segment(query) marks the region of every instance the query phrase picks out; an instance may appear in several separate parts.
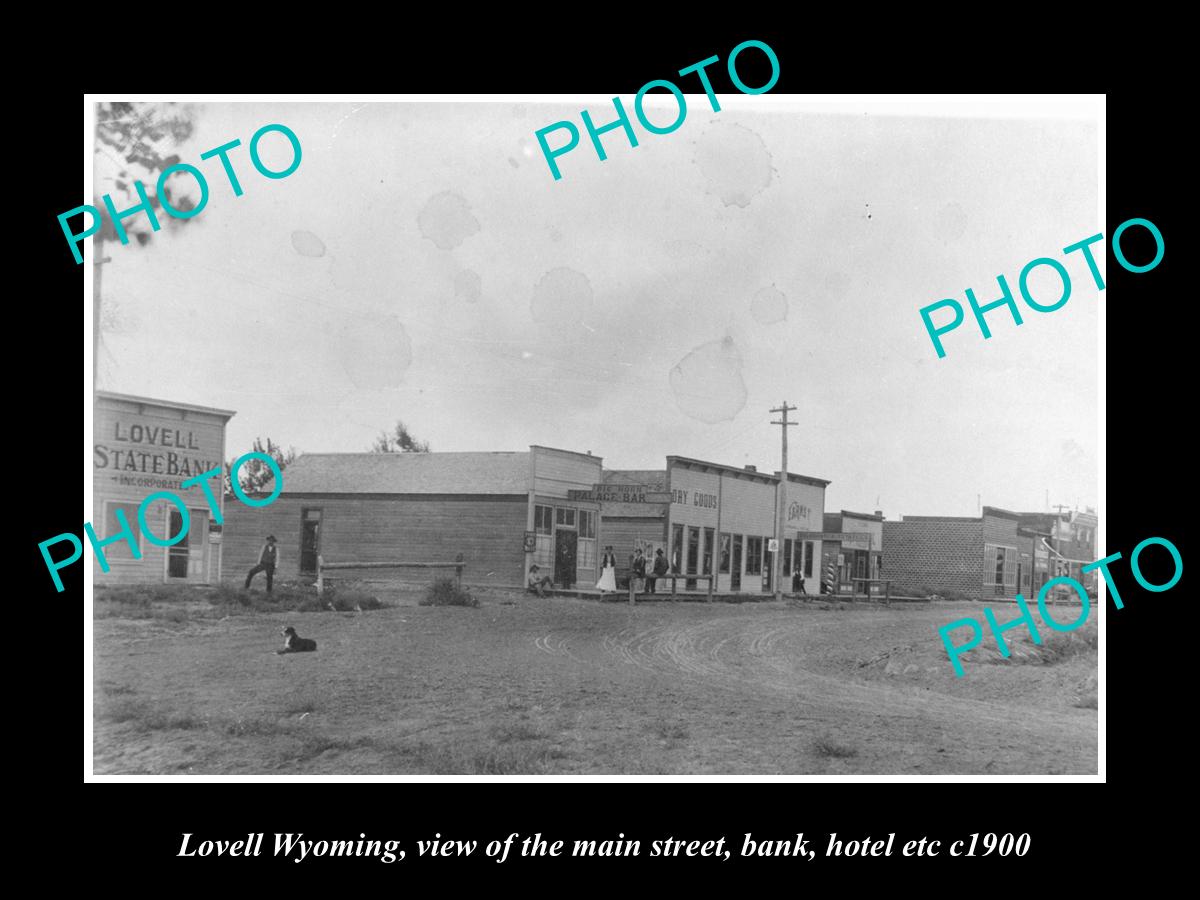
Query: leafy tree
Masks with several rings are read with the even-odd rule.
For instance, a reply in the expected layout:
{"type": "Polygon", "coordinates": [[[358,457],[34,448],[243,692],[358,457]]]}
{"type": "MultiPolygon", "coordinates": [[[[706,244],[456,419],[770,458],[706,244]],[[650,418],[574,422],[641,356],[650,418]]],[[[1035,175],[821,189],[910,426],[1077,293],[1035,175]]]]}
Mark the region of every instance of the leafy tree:
{"type": "Polygon", "coordinates": [[[405,424],[399,420],[391,434],[385,431],[380,433],[371,447],[371,452],[380,453],[426,453],[431,452],[429,443],[417,440],[408,430],[405,424]]]}
{"type": "MultiPolygon", "coordinates": [[[[120,239],[101,198],[108,193],[118,211],[127,209],[141,202],[133,182],[142,181],[161,226],[174,226],[194,221],[190,219],[177,219],[162,212],[162,199],[156,193],[157,180],[162,171],[180,162],[180,156],[167,152],[189,138],[194,131],[193,114],[190,106],[174,103],[143,103],[110,102],[97,104],[95,156],[96,160],[95,195],[91,204],[103,212],[101,228],[93,235],[94,281],[94,378],[97,374],[102,328],[107,320],[102,314],[101,287],[105,242],[120,239]]],[[[142,214],[138,214],[140,225],[130,219],[125,229],[138,245],[145,245],[153,235],[142,214]]],[[[196,207],[190,196],[175,196],[169,183],[164,185],[163,194],[173,208],[186,213],[196,207]]]]}
{"type": "MultiPolygon", "coordinates": [[[[273,490],[272,483],[275,474],[264,460],[253,458],[242,465],[239,471],[239,481],[242,491],[247,494],[260,493],[268,493],[273,490]]],[[[290,447],[285,451],[268,437],[265,448],[261,439],[256,437],[254,441],[252,451],[269,455],[277,464],[281,472],[300,455],[294,447],[290,447]]],[[[231,472],[234,460],[227,460],[225,464],[225,496],[232,496],[231,472]]]]}

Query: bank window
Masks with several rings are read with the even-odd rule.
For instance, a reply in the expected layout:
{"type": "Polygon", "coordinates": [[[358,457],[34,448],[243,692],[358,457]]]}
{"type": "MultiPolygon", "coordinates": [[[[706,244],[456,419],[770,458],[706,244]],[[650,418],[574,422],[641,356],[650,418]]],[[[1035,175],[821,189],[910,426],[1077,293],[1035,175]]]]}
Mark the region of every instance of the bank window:
{"type": "Polygon", "coordinates": [[[552,517],[553,513],[553,508],[549,506],[536,505],[535,508],[535,532],[539,534],[551,534],[553,521],[552,517]]]}
{"type": "Polygon", "coordinates": [[[761,574],[762,568],[763,542],[763,538],[758,536],[747,536],[746,541],[746,574],[761,574]]]}
{"type": "MultiPolygon", "coordinates": [[[[137,516],[139,506],[135,503],[127,503],[108,501],[106,505],[105,518],[105,531],[97,536],[101,539],[118,534],[124,527],[117,521],[116,510],[120,509],[128,525],[128,530],[141,553],[144,549],[137,516]]],[[[110,564],[114,561],[136,559],[127,540],[117,540],[103,548],[105,558],[110,564]]],[[[171,536],[178,532],[172,531],[171,536]]]]}
{"type": "Polygon", "coordinates": [[[572,508],[556,507],[556,524],[560,526],[574,528],[576,525],[576,509],[572,508]]]}
{"type": "Polygon", "coordinates": [[[580,510],[578,514],[579,518],[579,538],[595,538],[596,513],[594,511],[580,510]]]}
{"type": "Polygon", "coordinates": [[[719,561],[719,573],[726,574],[730,573],[730,557],[731,535],[723,532],[720,536],[719,561]]]}
{"type": "Polygon", "coordinates": [[[804,541],[804,568],[803,566],[804,577],[811,578],[813,574],[813,564],[814,542],[810,541],[804,541]]]}

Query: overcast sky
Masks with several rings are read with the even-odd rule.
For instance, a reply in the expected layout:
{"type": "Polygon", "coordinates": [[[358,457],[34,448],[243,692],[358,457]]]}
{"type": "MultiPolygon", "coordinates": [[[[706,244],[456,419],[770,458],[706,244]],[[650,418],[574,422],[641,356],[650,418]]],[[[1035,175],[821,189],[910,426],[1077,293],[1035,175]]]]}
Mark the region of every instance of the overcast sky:
{"type": "MultiPolygon", "coordinates": [[[[175,152],[207,174],[211,192],[207,207],[189,223],[158,232],[146,246],[107,244],[102,286],[107,315],[100,388],[236,410],[226,438],[230,458],[261,436],[303,451],[362,451],[398,418],[438,450],[520,450],[533,443],[596,453],[612,468],[661,468],[669,454],[777,470],[781,441],[768,410],[785,400],[798,406],[799,427],[789,429],[791,471],[828,479],[827,509],[884,510],[886,515],[975,515],[978,503],[1040,511],[1049,502],[1094,506],[1098,493],[1096,348],[1100,293],[1078,253],[1064,259],[1060,249],[1097,232],[1097,126],[1087,121],[803,112],[786,98],[722,96],[719,113],[700,94],[678,131],[656,137],[635,124],[640,146],[631,149],[620,130],[605,134],[608,161],[600,162],[587,139],[558,161],[564,177],[554,181],[537,145],[535,130],[565,118],[580,124],[580,104],[213,103],[196,106],[194,137],[175,152]],[[1025,323],[1018,328],[1002,308],[988,315],[994,336],[985,342],[971,316],[944,340],[948,356],[939,360],[920,320],[919,307],[975,289],[981,303],[999,298],[1001,272],[1015,291],[1022,266],[1042,256],[1063,259],[1075,288],[1064,308],[1040,315],[1018,301],[1025,323]],[[294,130],[304,150],[300,167],[287,178],[271,181],[254,171],[245,147],[259,126],[279,122],[294,130]],[[199,153],[235,138],[244,144],[230,154],[245,193],[235,198],[217,160],[200,161],[199,153]]],[[[261,143],[265,163],[279,170],[291,159],[286,140],[274,133],[261,143]]],[[[1035,297],[1051,303],[1061,290],[1053,273],[1030,279],[1035,297]]],[[[585,104],[598,124],[612,119],[611,105],[585,104]]],[[[666,125],[676,109],[649,104],[651,119],[666,125]]],[[[111,173],[98,162],[98,195],[111,173]]]]}

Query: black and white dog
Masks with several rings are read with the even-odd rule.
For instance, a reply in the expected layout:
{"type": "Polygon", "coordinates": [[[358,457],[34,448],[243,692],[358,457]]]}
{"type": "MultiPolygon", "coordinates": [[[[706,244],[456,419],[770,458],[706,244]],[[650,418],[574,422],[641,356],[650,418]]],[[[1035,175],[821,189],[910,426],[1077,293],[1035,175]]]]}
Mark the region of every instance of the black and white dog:
{"type": "Polygon", "coordinates": [[[315,640],[302,638],[298,636],[293,626],[288,625],[282,629],[281,633],[285,636],[285,649],[277,651],[278,654],[311,651],[316,651],[317,647],[315,640]]]}

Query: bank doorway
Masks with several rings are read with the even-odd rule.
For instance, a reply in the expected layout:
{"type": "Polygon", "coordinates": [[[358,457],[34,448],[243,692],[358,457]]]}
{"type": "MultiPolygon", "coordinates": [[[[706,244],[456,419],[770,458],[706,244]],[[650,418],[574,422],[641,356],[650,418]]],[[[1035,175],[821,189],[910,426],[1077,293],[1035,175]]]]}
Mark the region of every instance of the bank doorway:
{"type": "MultiPolygon", "coordinates": [[[[209,583],[209,514],[207,510],[189,509],[189,527],[180,541],[166,548],[166,581],[183,581],[191,583],[209,583]]],[[[181,511],[172,505],[168,510],[166,537],[173,537],[183,530],[184,525],[181,511]]]]}

